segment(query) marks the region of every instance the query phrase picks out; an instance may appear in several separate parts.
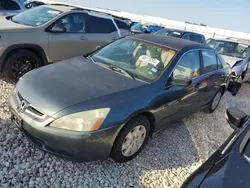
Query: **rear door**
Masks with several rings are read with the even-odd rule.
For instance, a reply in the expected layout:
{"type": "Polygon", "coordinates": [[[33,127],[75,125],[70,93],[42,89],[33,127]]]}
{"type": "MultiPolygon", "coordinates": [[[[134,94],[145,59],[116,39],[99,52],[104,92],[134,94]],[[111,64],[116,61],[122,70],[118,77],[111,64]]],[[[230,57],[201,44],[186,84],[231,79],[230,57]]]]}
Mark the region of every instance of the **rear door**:
{"type": "Polygon", "coordinates": [[[90,48],[87,50],[91,51],[93,50],[98,46],[102,46],[119,38],[120,36],[120,34],[119,34],[113,19],[111,18],[113,17],[103,15],[101,16],[97,14],[93,13],[89,13],[89,14],[86,20],[86,31],[84,35],[84,40],[86,41],[87,45],[90,48]]]}
{"type": "Polygon", "coordinates": [[[201,50],[202,64],[202,76],[201,76],[203,80],[202,91],[201,97],[199,103],[202,105],[204,105],[208,103],[212,100],[213,97],[221,86],[223,77],[222,73],[224,73],[224,71],[222,72],[219,70],[218,72],[218,68],[217,61],[218,63],[217,56],[212,50],[201,50]]]}

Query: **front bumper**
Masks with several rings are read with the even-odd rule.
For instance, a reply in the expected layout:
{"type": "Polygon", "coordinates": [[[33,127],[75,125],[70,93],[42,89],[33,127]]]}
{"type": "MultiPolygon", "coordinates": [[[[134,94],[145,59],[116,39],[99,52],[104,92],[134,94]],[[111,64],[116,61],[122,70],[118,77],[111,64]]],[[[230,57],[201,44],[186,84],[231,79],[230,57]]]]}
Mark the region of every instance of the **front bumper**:
{"type": "MultiPolygon", "coordinates": [[[[66,131],[49,127],[44,127],[43,132],[41,129],[37,129],[31,125],[22,120],[22,123],[18,127],[26,137],[30,141],[37,147],[42,150],[50,153],[54,155],[73,160],[82,161],[87,161],[104,159],[109,157],[112,147],[114,140],[114,136],[116,133],[118,128],[114,127],[107,129],[93,132],[89,133],[82,133],[70,131],[66,131]]],[[[15,117],[19,115],[17,115],[12,111],[15,117]]]]}
{"type": "Polygon", "coordinates": [[[27,138],[37,147],[42,150],[58,156],[59,156],[73,160],[82,161],[86,161],[104,159],[109,157],[112,147],[119,130],[119,126],[112,127],[105,129],[97,131],[91,132],[83,132],[69,131],[55,128],[48,126],[53,120],[53,118],[48,118],[42,122],[36,121],[25,114],[17,110],[19,103],[16,99],[13,93],[9,101],[9,104],[12,115],[12,120],[18,127],[27,138]]]}

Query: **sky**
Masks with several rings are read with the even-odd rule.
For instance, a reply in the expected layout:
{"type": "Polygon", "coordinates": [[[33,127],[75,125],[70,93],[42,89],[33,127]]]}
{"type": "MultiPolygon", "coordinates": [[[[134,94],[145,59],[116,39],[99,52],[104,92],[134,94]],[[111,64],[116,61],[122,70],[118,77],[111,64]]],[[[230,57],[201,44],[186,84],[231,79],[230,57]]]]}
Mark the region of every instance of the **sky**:
{"type": "Polygon", "coordinates": [[[153,16],[161,17],[172,20],[179,21],[186,21],[205,24],[208,26],[245,32],[250,32],[250,0],[127,0],[123,1],[119,0],[57,0],[62,2],[87,6],[103,8],[119,10],[146,15],[153,16]]]}

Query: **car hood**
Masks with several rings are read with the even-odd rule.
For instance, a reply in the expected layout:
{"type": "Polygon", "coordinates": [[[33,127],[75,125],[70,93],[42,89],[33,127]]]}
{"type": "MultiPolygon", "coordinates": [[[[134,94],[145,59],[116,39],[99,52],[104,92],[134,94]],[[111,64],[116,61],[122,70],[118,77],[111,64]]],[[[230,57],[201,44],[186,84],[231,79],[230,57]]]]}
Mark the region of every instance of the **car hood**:
{"type": "Polygon", "coordinates": [[[231,67],[232,68],[235,64],[236,62],[242,60],[241,58],[233,57],[231,56],[221,55],[227,64],[228,63],[231,67]]]}
{"type": "Polygon", "coordinates": [[[21,78],[16,87],[21,96],[37,109],[46,114],[52,116],[63,109],[82,102],[114,93],[119,92],[141,86],[147,83],[140,82],[111,71],[93,63],[83,57],[78,57],[49,65],[30,72],[21,78]]]}
{"type": "Polygon", "coordinates": [[[8,33],[19,32],[17,33],[24,32],[32,32],[34,29],[35,28],[31,26],[21,25],[23,24],[18,24],[6,19],[7,18],[4,17],[0,18],[0,33],[8,33]]]}

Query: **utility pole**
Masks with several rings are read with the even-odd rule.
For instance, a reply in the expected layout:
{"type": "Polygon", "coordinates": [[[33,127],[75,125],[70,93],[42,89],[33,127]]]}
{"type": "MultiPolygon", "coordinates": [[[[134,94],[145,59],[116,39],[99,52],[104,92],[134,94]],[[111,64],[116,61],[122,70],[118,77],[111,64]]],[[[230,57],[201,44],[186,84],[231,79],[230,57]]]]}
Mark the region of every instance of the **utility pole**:
{"type": "Polygon", "coordinates": [[[91,9],[91,0],[89,0],[89,6],[91,9]]]}

